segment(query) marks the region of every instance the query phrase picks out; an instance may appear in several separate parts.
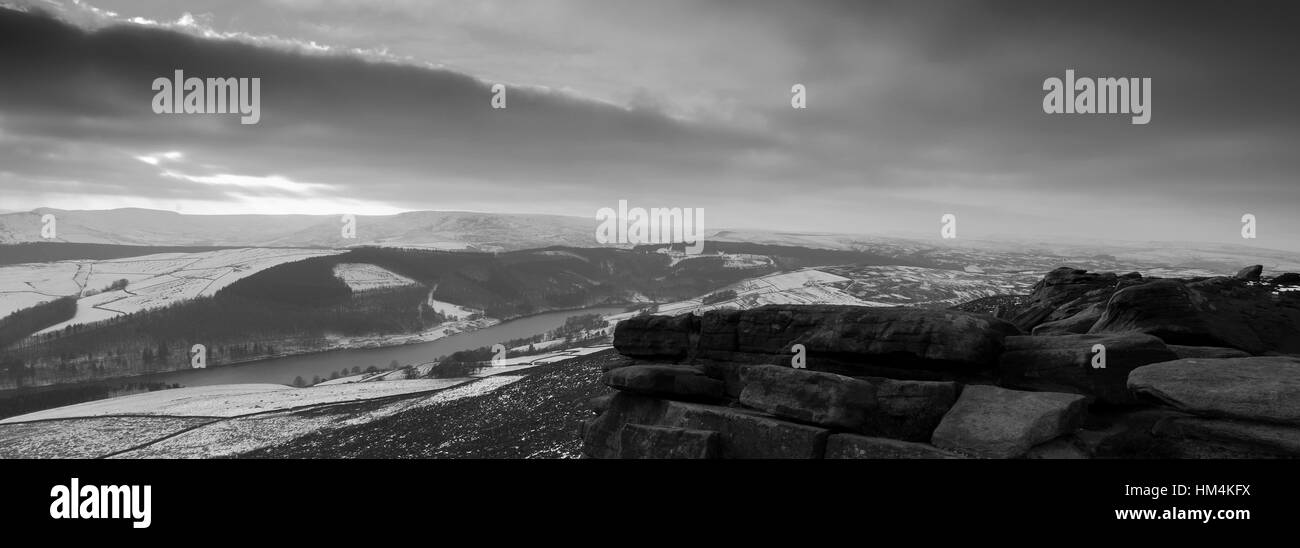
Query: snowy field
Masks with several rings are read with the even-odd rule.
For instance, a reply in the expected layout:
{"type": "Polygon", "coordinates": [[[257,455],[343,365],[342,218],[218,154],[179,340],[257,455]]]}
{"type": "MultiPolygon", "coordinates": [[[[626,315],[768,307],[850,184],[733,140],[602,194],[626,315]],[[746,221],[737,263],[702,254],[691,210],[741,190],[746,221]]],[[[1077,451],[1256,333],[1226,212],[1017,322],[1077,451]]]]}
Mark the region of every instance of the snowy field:
{"type": "MultiPolygon", "coordinates": [[[[0,458],[93,458],[107,456],[115,458],[198,458],[227,457],[289,441],[322,430],[362,424],[414,409],[486,394],[520,380],[521,376],[499,375],[480,379],[458,379],[450,387],[428,394],[395,399],[364,410],[349,408],[335,412],[329,407],[316,407],[310,412],[285,408],[281,410],[243,407],[244,414],[217,417],[155,416],[151,415],[71,417],[61,420],[34,422],[0,422],[0,458]]],[[[244,396],[274,397],[296,392],[320,391],[336,397],[356,395],[320,387],[284,390],[278,385],[235,385],[203,395],[191,394],[197,402],[188,409],[173,400],[172,410],[210,412],[207,408],[214,397],[237,398],[244,396]]],[[[139,411],[147,401],[137,400],[130,404],[117,409],[139,411]]],[[[396,385],[418,381],[390,381],[361,384],[366,385],[396,385]]],[[[375,392],[367,392],[368,397],[381,397],[375,392]]],[[[153,404],[168,405],[165,401],[153,400],[153,404]]],[[[334,403],[347,403],[355,400],[348,398],[334,403]]],[[[162,391],[181,393],[187,389],[162,391]]]]}
{"type": "Polygon", "coordinates": [[[392,272],[376,265],[363,263],[342,263],[335,266],[333,273],[338,278],[348,285],[350,289],[357,292],[378,289],[416,285],[416,281],[392,272]]]}
{"type": "Polygon", "coordinates": [[[0,424],[59,418],[107,416],[112,415],[143,415],[197,417],[228,417],[307,406],[379,398],[448,388],[471,380],[461,379],[421,379],[324,385],[305,388],[296,388],[275,384],[220,385],[178,388],[101,400],[36,412],[2,420],[0,424]]]}
{"type": "Polygon", "coordinates": [[[94,458],[124,450],[216,420],[208,418],[162,417],[100,417],[41,422],[0,425],[0,459],[19,458],[94,458]]]}
{"type": "Polygon", "coordinates": [[[577,357],[583,356],[612,348],[612,345],[595,345],[597,346],[580,347],[527,356],[508,357],[500,361],[499,364],[483,368],[472,375],[475,377],[488,377],[505,374],[541,365],[559,363],[577,357]]]}
{"type": "Polygon", "coordinates": [[[994,273],[977,272],[969,267],[966,271],[904,266],[853,266],[849,267],[829,267],[830,271],[852,279],[852,283],[844,288],[845,292],[856,296],[861,299],[869,299],[886,306],[951,306],[980,298],[998,295],[1027,294],[1042,277],[1042,273],[1034,271],[994,273]]]}
{"type": "Polygon", "coordinates": [[[342,253],[334,250],[244,248],[195,253],[166,253],[119,259],[21,264],[0,267],[0,317],[24,308],[66,296],[79,296],[76,318],[51,327],[43,331],[59,330],[67,325],[94,322],[133,312],[161,307],[202,296],[208,296],[238,280],[274,266],[307,258],[342,253]],[[126,289],[94,294],[120,279],[129,281],[126,289]]]}
{"type": "Polygon", "coordinates": [[[454,321],[464,320],[473,315],[483,315],[484,311],[466,307],[434,299],[432,295],[436,288],[431,290],[428,299],[428,305],[439,314],[454,321]]]}
{"type": "Polygon", "coordinates": [[[524,378],[510,373],[609,349],[609,345],[596,345],[512,359],[500,366],[486,368],[472,378],[449,379],[377,380],[382,375],[370,374],[299,389],[273,384],[224,385],[174,389],[96,401],[33,413],[0,421],[0,458],[198,458],[229,457],[288,442],[311,433],[347,426],[359,425],[414,409],[487,394],[524,378]],[[377,399],[381,400],[362,407],[351,405],[377,399]]]}
{"type": "Polygon", "coordinates": [[[114,457],[119,458],[202,458],[227,457],[286,442],[317,431],[364,424],[411,410],[489,393],[523,378],[518,376],[500,376],[469,382],[425,396],[396,400],[365,411],[304,413],[282,412],[236,418],[209,423],[184,433],[114,457]]]}
{"type": "MultiPolygon", "coordinates": [[[[685,313],[697,313],[717,309],[747,309],[770,304],[835,304],[869,306],[887,306],[881,303],[858,299],[842,289],[853,281],[845,277],[815,269],[806,269],[797,271],[775,274],[741,281],[714,292],[729,290],[736,291],[736,298],[729,300],[705,305],[700,298],[659,305],[657,315],[677,315],[685,313]]],[[[632,317],[637,312],[628,312],[607,317],[612,323],[632,317]]]]}
{"type": "Polygon", "coordinates": [[[774,266],[774,262],[769,256],[740,253],[724,253],[720,252],[713,254],[688,254],[683,251],[679,251],[668,248],[662,248],[655,251],[660,254],[667,255],[670,259],[670,266],[676,266],[685,261],[709,258],[722,258],[724,268],[733,269],[753,269],[774,266]]]}

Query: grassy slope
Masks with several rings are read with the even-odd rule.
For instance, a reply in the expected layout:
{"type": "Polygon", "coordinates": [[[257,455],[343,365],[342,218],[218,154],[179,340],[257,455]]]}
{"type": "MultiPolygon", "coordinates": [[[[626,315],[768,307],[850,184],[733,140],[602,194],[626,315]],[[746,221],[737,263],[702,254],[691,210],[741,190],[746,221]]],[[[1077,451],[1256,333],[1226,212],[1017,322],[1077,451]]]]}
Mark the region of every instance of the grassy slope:
{"type": "MultiPolygon", "coordinates": [[[[587,406],[587,400],[612,391],[601,383],[602,364],[625,359],[611,349],[588,356],[529,370],[526,378],[487,394],[417,409],[364,424],[311,434],[277,446],[256,450],[242,456],[254,458],[575,458],[580,454],[579,424],[595,416],[587,406]]],[[[332,407],[330,413],[347,412],[346,407],[332,407]]]]}

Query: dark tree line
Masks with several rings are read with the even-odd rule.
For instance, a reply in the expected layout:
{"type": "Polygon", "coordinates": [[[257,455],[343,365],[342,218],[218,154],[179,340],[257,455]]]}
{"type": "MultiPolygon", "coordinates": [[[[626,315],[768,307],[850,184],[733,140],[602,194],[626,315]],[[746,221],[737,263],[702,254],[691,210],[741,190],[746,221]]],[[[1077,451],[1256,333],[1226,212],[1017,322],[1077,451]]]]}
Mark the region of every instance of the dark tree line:
{"type": "Polygon", "coordinates": [[[60,298],[17,311],[0,319],[0,348],[6,348],[38,331],[71,319],[75,316],[77,308],[77,299],[73,296],[60,298]]]}

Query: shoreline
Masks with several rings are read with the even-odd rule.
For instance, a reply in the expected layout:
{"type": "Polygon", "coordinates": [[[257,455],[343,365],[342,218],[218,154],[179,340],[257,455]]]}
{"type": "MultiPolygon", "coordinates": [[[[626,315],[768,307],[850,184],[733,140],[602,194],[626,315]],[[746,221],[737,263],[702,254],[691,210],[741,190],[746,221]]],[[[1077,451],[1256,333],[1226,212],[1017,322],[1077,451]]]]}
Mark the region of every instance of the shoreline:
{"type": "MultiPolygon", "coordinates": [[[[448,323],[419,333],[341,337],[330,340],[327,347],[293,352],[283,352],[272,355],[212,365],[207,369],[221,369],[229,367],[244,367],[267,361],[340,351],[394,348],[438,341],[455,335],[468,333],[517,321],[553,313],[570,312],[609,307],[626,307],[627,303],[613,303],[570,308],[547,310],[505,319],[484,317],[476,320],[453,322],[469,329],[459,329],[453,332],[446,332],[434,337],[429,336],[448,328],[448,323]]],[[[99,387],[111,388],[117,384],[148,383],[151,377],[192,370],[190,367],[122,376],[110,377],[67,383],[58,383],[0,389],[0,400],[62,390],[81,390],[99,387]]]]}

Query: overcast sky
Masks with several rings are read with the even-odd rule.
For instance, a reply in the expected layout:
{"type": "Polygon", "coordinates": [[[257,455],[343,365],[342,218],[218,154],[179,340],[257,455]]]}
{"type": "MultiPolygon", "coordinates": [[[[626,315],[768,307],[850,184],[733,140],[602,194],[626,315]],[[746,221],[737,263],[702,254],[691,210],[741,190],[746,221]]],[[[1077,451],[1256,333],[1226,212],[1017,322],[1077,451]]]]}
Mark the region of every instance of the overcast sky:
{"type": "Polygon", "coordinates": [[[0,10],[0,186],[1,209],[148,207],[194,213],[382,213],[428,209],[567,214],[588,217],[622,199],[643,207],[703,207],[706,225],[856,233],[911,232],[938,235],[941,214],[957,213],[959,238],[1002,234],[1240,243],[1241,214],[1257,215],[1260,245],[1300,250],[1300,107],[1297,102],[1300,19],[1277,3],[890,2],[602,0],[579,1],[279,0],[247,1],[50,0],[19,3],[28,13],[0,10]],[[261,77],[261,123],[241,126],[238,117],[154,115],[150,83],[176,69],[196,77],[261,77]],[[1048,115],[1042,111],[1044,78],[1063,77],[1067,68],[1083,76],[1152,78],[1151,122],[1134,126],[1127,116],[1048,115]],[[489,88],[506,83],[508,109],[493,110],[489,88]],[[791,85],[806,85],[808,109],[791,109],[791,85]]]}

